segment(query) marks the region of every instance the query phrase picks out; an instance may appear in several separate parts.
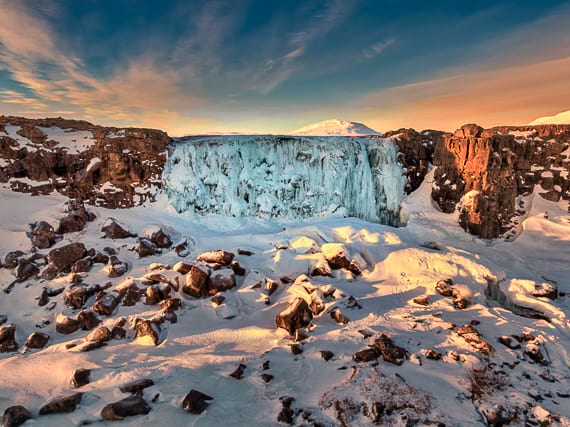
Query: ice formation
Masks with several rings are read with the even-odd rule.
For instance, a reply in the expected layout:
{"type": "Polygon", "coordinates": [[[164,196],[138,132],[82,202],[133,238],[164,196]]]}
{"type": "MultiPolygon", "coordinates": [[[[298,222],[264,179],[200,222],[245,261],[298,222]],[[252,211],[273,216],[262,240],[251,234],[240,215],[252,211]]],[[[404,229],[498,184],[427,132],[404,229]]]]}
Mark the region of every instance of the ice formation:
{"type": "Polygon", "coordinates": [[[170,150],[163,176],[164,189],[177,212],[189,211],[198,214],[219,214],[228,216],[294,219],[341,215],[361,218],[370,221],[396,226],[400,225],[400,204],[404,194],[405,179],[401,165],[397,162],[397,149],[391,138],[378,138],[262,136],[241,136],[190,137],[175,141],[170,150]]]}

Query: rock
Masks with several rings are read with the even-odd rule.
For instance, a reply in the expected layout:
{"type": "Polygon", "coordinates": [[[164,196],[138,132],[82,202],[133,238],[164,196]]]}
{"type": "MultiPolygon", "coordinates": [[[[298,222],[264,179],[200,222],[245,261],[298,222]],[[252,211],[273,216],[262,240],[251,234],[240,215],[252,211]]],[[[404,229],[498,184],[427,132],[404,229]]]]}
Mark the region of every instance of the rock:
{"type": "Polygon", "coordinates": [[[282,403],[282,408],[277,417],[277,420],[282,423],[289,424],[289,425],[293,424],[294,410],[290,407],[295,399],[291,397],[281,397],[280,399],[282,403]]]}
{"type": "Polygon", "coordinates": [[[244,371],[245,371],[246,367],[247,366],[243,364],[239,364],[238,366],[229,376],[236,379],[242,379],[244,371]]]}
{"type": "Polygon", "coordinates": [[[381,334],[374,342],[374,346],[380,353],[385,361],[397,365],[401,365],[406,358],[407,360],[407,352],[404,348],[399,346],[395,344],[391,338],[384,334],[381,334]]]}
{"type": "Polygon", "coordinates": [[[238,249],[238,254],[244,256],[253,256],[254,254],[253,252],[248,250],[238,249]]]}
{"type": "Polygon", "coordinates": [[[441,280],[437,282],[435,289],[439,294],[445,297],[452,297],[453,291],[453,280],[450,278],[442,280],[441,280]]]}
{"type": "Polygon", "coordinates": [[[119,390],[124,393],[130,393],[140,395],[144,389],[150,387],[154,385],[154,381],[151,379],[140,379],[136,380],[126,383],[119,387],[119,390]]]}
{"type": "Polygon", "coordinates": [[[186,279],[185,284],[182,289],[184,293],[193,297],[197,298],[205,296],[208,294],[208,284],[209,272],[206,267],[192,265],[191,269],[186,275],[186,279]]]}
{"type": "Polygon", "coordinates": [[[116,239],[123,239],[137,236],[129,231],[114,218],[108,218],[105,222],[101,230],[104,233],[104,237],[115,240],[116,239]]]}
{"type": "Polygon", "coordinates": [[[60,413],[70,413],[74,411],[82,400],[83,393],[79,392],[73,394],[55,399],[49,402],[40,409],[39,414],[44,415],[60,413]]]}
{"type": "Polygon", "coordinates": [[[433,349],[427,349],[424,354],[427,359],[436,360],[441,360],[442,358],[442,354],[437,351],[433,349]]]}
{"type": "Polygon", "coordinates": [[[92,258],[92,262],[95,264],[107,264],[109,261],[109,256],[100,252],[96,252],[96,253],[92,258]]]}
{"type": "Polygon", "coordinates": [[[87,384],[89,384],[90,380],[91,369],[78,369],[74,371],[72,375],[71,382],[72,387],[77,388],[81,387],[87,384]]]}
{"type": "Polygon", "coordinates": [[[151,410],[151,408],[145,400],[140,396],[133,395],[119,401],[106,405],[102,410],[100,415],[104,419],[109,421],[122,420],[127,417],[148,414],[151,410]]]}
{"type": "Polygon", "coordinates": [[[33,417],[29,410],[22,406],[10,406],[5,410],[2,419],[2,427],[18,427],[25,423],[28,420],[32,419],[33,417]]]}
{"type": "Polygon", "coordinates": [[[178,298],[168,298],[161,301],[160,302],[160,306],[162,310],[169,312],[175,311],[181,308],[182,304],[181,300],[178,298]]]}
{"type": "Polygon", "coordinates": [[[536,363],[543,364],[547,364],[547,363],[543,354],[540,347],[540,343],[536,340],[529,342],[525,345],[524,354],[530,358],[530,359],[536,363]]]}
{"type": "Polygon", "coordinates": [[[135,327],[136,331],[135,339],[144,344],[149,344],[156,345],[160,344],[161,340],[161,330],[160,326],[156,321],[148,320],[142,320],[137,323],[135,327]]]}
{"type": "Polygon", "coordinates": [[[158,251],[158,250],[155,244],[150,240],[146,238],[139,238],[138,243],[136,250],[140,258],[151,256],[155,255],[158,251]]]}
{"type": "Polygon", "coordinates": [[[139,291],[133,288],[128,288],[126,289],[121,291],[122,305],[125,306],[133,306],[138,302],[140,301],[141,297],[141,295],[139,291]]]}
{"type": "Polygon", "coordinates": [[[107,345],[107,342],[101,341],[88,341],[78,346],[77,345],[76,349],[81,352],[89,352],[103,347],[107,345]]]}
{"type": "Polygon", "coordinates": [[[347,249],[343,244],[339,243],[326,243],[322,245],[321,249],[327,261],[332,269],[337,269],[346,268],[346,269],[350,266],[351,258],[347,249]]]}
{"type": "Polygon", "coordinates": [[[87,341],[95,342],[99,343],[106,342],[110,341],[112,338],[111,331],[105,326],[100,326],[93,330],[86,338],[87,341]]]}
{"type": "Polygon", "coordinates": [[[19,347],[15,339],[16,324],[11,323],[0,327],[0,353],[14,352],[18,350],[19,347]]]}
{"type": "Polygon", "coordinates": [[[558,297],[558,290],[556,286],[552,284],[546,283],[536,283],[534,291],[531,292],[531,295],[538,297],[542,297],[554,300],[558,297]]]}
{"type": "Polygon", "coordinates": [[[471,301],[468,299],[464,297],[459,295],[460,296],[456,296],[453,300],[453,304],[456,308],[461,309],[465,309],[471,306],[471,301]]]}
{"type": "Polygon", "coordinates": [[[29,279],[30,277],[38,275],[40,271],[38,267],[32,262],[25,260],[21,260],[17,266],[15,270],[15,274],[18,280],[23,281],[29,279]]]}
{"type": "Polygon", "coordinates": [[[57,267],[53,264],[48,264],[41,270],[40,274],[40,278],[48,280],[52,280],[57,276],[58,272],[59,272],[57,267]]]}
{"type": "Polygon", "coordinates": [[[471,325],[464,325],[456,331],[466,342],[470,344],[472,348],[481,353],[485,355],[489,355],[494,353],[494,349],[486,340],[482,338],[481,334],[471,325]]]}
{"type": "Polygon", "coordinates": [[[47,261],[54,266],[58,271],[62,271],[70,267],[78,260],[85,256],[87,251],[83,243],[78,242],[74,242],[51,250],[47,255],[47,261]]]}
{"type": "Polygon", "coordinates": [[[113,294],[102,291],[97,293],[96,298],[93,305],[93,310],[101,315],[110,316],[114,313],[115,309],[120,302],[120,298],[113,294]]]}
{"type": "Polygon", "coordinates": [[[357,362],[370,362],[378,359],[381,355],[379,351],[375,348],[367,348],[356,352],[353,356],[353,360],[357,362]]]}
{"type": "Polygon", "coordinates": [[[32,226],[32,244],[36,247],[40,249],[45,249],[51,247],[55,243],[56,239],[55,230],[50,224],[45,221],[39,221],[32,226]]]}
{"type": "Polygon", "coordinates": [[[39,332],[34,332],[27,337],[26,345],[27,347],[33,349],[40,349],[45,347],[45,346],[48,342],[50,338],[47,334],[39,332]]]}
{"type": "Polygon", "coordinates": [[[291,352],[295,355],[297,355],[303,353],[304,350],[303,349],[300,344],[291,344],[290,346],[291,352]]]}
{"type": "Polygon", "coordinates": [[[428,241],[421,243],[420,246],[421,247],[434,250],[441,251],[443,250],[443,246],[439,243],[434,241],[428,241]]]}
{"type": "Polygon", "coordinates": [[[128,264],[117,257],[113,255],[109,258],[109,262],[105,268],[109,277],[111,278],[120,277],[128,271],[128,264]]]}
{"type": "Polygon", "coordinates": [[[60,220],[57,232],[60,234],[65,234],[69,233],[76,232],[83,230],[87,222],[84,217],[76,213],[70,213],[60,220]]]}
{"type": "Polygon", "coordinates": [[[327,261],[325,260],[318,260],[316,264],[312,266],[311,272],[311,276],[322,276],[331,277],[332,275],[332,271],[327,261]]]}
{"type": "Polygon", "coordinates": [[[497,404],[492,406],[487,406],[481,409],[481,411],[484,416],[489,427],[502,427],[511,424],[512,418],[511,420],[504,408],[500,405],[497,404]]]}
{"type": "Polygon", "coordinates": [[[324,361],[329,361],[334,355],[334,353],[330,351],[326,350],[322,351],[320,351],[321,357],[324,361]]]}
{"type": "Polygon", "coordinates": [[[64,303],[69,307],[77,309],[81,309],[86,303],[88,299],[94,295],[96,291],[96,287],[82,284],[70,286],[65,292],[64,297],[64,303]]]}
{"type": "Polygon", "coordinates": [[[71,272],[79,273],[83,272],[87,272],[91,270],[93,263],[92,259],[86,258],[85,258],[77,260],[71,267],[71,272]]]}
{"type": "Polygon", "coordinates": [[[330,312],[331,318],[337,322],[339,324],[346,324],[350,321],[349,320],[346,316],[341,313],[340,309],[336,308],[330,312]]]}
{"type": "Polygon", "coordinates": [[[45,287],[44,287],[40,296],[38,299],[38,306],[42,306],[42,307],[48,304],[49,302],[49,293],[47,288],[45,287]]]}
{"type": "Polygon", "coordinates": [[[270,382],[274,377],[273,375],[264,373],[266,374],[264,374],[261,375],[262,380],[266,383],[270,382]]]}
{"type": "Polygon", "coordinates": [[[80,329],[85,330],[91,330],[97,327],[101,322],[101,321],[93,311],[89,310],[82,310],[78,315],[78,322],[80,329]]]}
{"type": "Polygon", "coordinates": [[[506,346],[511,349],[520,349],[521,345],[510,337],[508,336],[501,336],[499,337],[498,338],[498,342],[506,346]]]}
{"type": "Polygon", "coordinates": [[[172,241],[169,235],[161,228],[157,229],[159,230],[153,231],[150,235],[150,240],[156,247],[164,249],[164,248],[168,248],[172,246],[172,241]]]}
{"type": "Polygon", "coordinates": [[[183,275],[187,274],[191,269],[192,265],[193,264],[189,264],[182,261],[181,261],[175,264],[174,265],[172,269],[177,272],[183,275]]]}
{"type": "Polygon", "coordinates": [[[307,303],[303,298],[297,297],[290,305],[290,306],[277,315],[275,320],[277,326],[286,330],[293,336],[298,329],[308,326],[312,319],[313,315],[307,303]]]}
{"type": "Polygon", "coordinates": [[[230,268],[234,271],[235,275],[240,276],[244,276],[246,272],[246,270],[235,260],[230,263],[230,268]]]}
{"type": "Polygon", "coordinates": [[[4,258],[3,263],[4,267],[9,269],[14,268],[18,265],[19,261],[19,258],[23,256],[24,254],[25,253],[19,250],[15,250],[17,251],[12,251],[6,254],[4,258]]]}
{"type": "Polygon", "coordinates": [[[145,304],[148,305],[154,305],[159,303],[163,298],[162,292],[160,290],[159,286],[155,285],[152,285],[147,287],[145,304]]]}
{"type": "Polygon", "coordinates": [[[209,405],[209,401],[213,400],[214,398],[208,395],[196,390],[192,389],[185,397],[182,404],[182,408],[187,412],[198,415],[205,411],[209,405]]]}
{"type": "Polygon", "coordinates": [[[56,317],[56,332],[66,335],[76,332],[80,327],[80,322],[76,319],[61,315],[56,317]]]}
{"type": "Polygon", "coordinates": [[[209,289],[209,294],[212,295],[232,289],[236,286],[235,277],[233,270],[229,269],[222,269],[214,271],[210,274],[208,285],[209,289]]]}
{"type": "Polygon", "coordinates": [[[424,306],[428,306],[430,303],[429,298],[426,296],[420,296],[422,297],[417,297],[413,299],[413,302],[416,304],[424,306]]]}
{"type": "Polygon", "coordinates": [[[232,262],[234,258],[234,254],[232,253],[221,250],[211,251],[202,253],[198,256],[197,261],[201,261],[209,263],[216,263],[227,266],[232,262]]]}
{"type": "Polygon", "coordinates": [[[212,296],[211,300],[214,304],[218,305],[218,306],[224,303],[225,299],[226,298],[222,295],[217,295],[213,297],[212,296]]]}

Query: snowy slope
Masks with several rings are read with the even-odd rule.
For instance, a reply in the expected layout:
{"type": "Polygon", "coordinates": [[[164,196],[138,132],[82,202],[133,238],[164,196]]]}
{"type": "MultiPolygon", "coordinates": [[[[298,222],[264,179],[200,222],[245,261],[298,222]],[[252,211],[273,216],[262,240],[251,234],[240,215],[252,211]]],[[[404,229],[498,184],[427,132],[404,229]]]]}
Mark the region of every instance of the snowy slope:
{"type": "Polygon", "coordinates": [[[355,136],[380,135],[380,133],[370,128],[363,124],[339,119],[330,119],[303,127],[290,133],[293,135],[322,136],[355,136]]]}
{"type": "MultiPolygon", "coordinates": [[[[304,416],[323,426],[340,426],[338,407],[353,408],[345,425],[370,426],[374,415],[380,425],[417,425],[484,426],[494,412],[506,417],[514,425],[569,425],[570,337],[567,318],[570,311],[570,298],[564,295],[553,301],[524,294],[516,303],[546,308],[552,321],[521,317],[486,295],[490,280],[557,281],[560,292],[569,295],[568,262],[570,255],[570,215],[557,204],[536,198],[516,240],[486,242],[462,232],[454,217],[434,210],[429,197],[433,174],[428,175],[423,185],[405,201],[409,215],[408,227],[394,228],[351,218],[331,218],[282,223],[267,221],[204,217],[193,218],[174,211],[165,197],[148,206],[122,210],[92,209],[98,218],[80,232],[67,234],[57,247],[76,240],[98,250],[111,246],[130,267],[125,277],[107,278],[102,265],[94,265],[90,272],[81,274],[85,284],[112,283],[109,293],[128,277],[143,278],[154,261],[171,266],[180,260],[191,261],[205,250],[223,249],[238,253],[238,248],[254,252],[254,256],[235,255],[247,274],[238,278],[237,287],[224,293],[226,301],[217,307],[209,298],[193,299],[176,290],[173,295],[183,300],[177,323],[163,323],[164,340],[157,346],[144,346],[134,339],[130,327],[126,339],[112,339],[105,347],[85,353],[65,345],[82,342],[90,332],[80,330],[68,336],[57,333],[53,325],[58,314],[77,315],[77,311],[63,305],[63,295],[50,297],[50,304],[40,307],[37,300],[43,288],[69,287],[69,277],[50,280],[31,279],[16,285],[10,294],[0,293],[0,313],[17,325],[18,353],[0,353],[0,413],[12,405],[25,405],[36,418],[30,425],[52,426],[105,425],[98,414],[105,405],[128,396],[117,389],[122,383],[141,378],[152,378],[156,384],[142,392],[152,410],[146,415],[126,418],[120,425],[207,426],[276,426],[282,396],[291,396],[295,425],[312,425],[304,416]],[[356,277],[346,270],[334,270],[331,277],[312,276],[303,284],[317,296],[334,289],[332,297],[323,297],[326,308],[305,331],[309,338],[299,344],[304,352],[294,355],[289,347],[296,342],[283,330],[275,327],[275,316],[287,307],[294,295],[306,295],[304,289],[281,278],[298,278],[341,246],[354,255],[359,254],[367,265],[363,274],[356,277]],[[139,234],[153,225],[167,226],[179,238],[187,237],[190,243],[190,253],[182,259],[172,250],[141,259],[131,250],[137,239],[110,240],[101,238],[100,228],[111,215],[139,234]],[[399,366],[380,359],[374,363],[354,362],[353,353],[367,348],[383,332],[408,351],[408,359],[399,366]],[[50,399],[79,391],[85,392],[79,407],[70,414],[38,416],[38,409],[50,399]],[[467,376],[472,369],[486,367],[491,374],[507,376],[506,386],[491,386],[480,398],[472,395],[467,376]],[[200,416],[182,411],[182,398],[194,388],[215,398],[200,416]],[[473,304],[463,310],[435,291],[436,280],[452,277],[457,291],[473,304]],[[462,325],[473,325],[496,350],[487,357],[457,332],[462,325]],[[51,335],[47,348],[27,351],[23,344],[33,330],[51,335]],[[71,373],[78,368],[92,368],[91,382],[76,390],[69,386],[71,373]],[[527,336],[510,349],[497,341],[500,336],[527,336]],[[268,278],[278,283],[277,291],[269,297],[258,279],[268,278]],[[337,307],[349,321],[338,325],[329,313],[337,307]],[[240,363],[246,366],[242,380],[228,376],[240,363]],[[537,347],[547,359],[539,364],[528,355],[537,347]],[[386,411],[376,406],[366,416],[360,405],[382,402],[386,411]],[[426,357],[429,348],[441,354],[439,361],[426,357]],[[422,247],[425,241],[436,241],[440,250],[422,247]],[[321,350],[334,353],[329,361],[322,360],[321,350]],[[417,297],[428,297],[427,306],[413,302],[417,297]],[[273,375],[268,383],[260,375],[273,375]]],[[[16,248],[29,253],[28,222],[44,219],[55,225],[63,215],[64,198],[58,195],[33,197],[0,189],[2,212],[0,256],[16,248]]],[[[134,307],[119,305],[112,316],[101,318],[110,327],[119,319],[151,318],[159,307],[138,302],[134,307]]],[[[0,269],[0,283],[3,288],[14,279],[9,269],[0,269]]],[[[172,278],[180,277],[173,270],[158,270],[172,278]]]]}

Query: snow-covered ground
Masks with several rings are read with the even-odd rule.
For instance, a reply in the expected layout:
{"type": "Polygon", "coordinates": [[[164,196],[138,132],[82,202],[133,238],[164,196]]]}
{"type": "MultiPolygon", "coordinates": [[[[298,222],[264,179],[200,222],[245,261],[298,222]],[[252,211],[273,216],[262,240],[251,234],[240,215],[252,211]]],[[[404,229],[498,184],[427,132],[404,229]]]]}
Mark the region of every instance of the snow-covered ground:
{"type": "MultiPolygon", "coordinates": [[[[81,232],[67,234],[55,247],[77,240],[98,251],[111,245],[130,266],[126,276],[109,279],[99,263],[82,276],[87,284],[124,283],[127,277],[144,277],[151,262],[173,265],[181,260],[194,260],[203,251],[222,249],[236,253],[236,259],[246,270],[246,277],[237,277],[237,288],[224,292],[225,302],[217,307],[209,298],[193,299],[175,291],[183,301],[176,324],[165,323],[164,340],[157,346],[140,345],[130,329],[126,339],[110,341],[107,346],[85,353],[65,345],[85,339],[87,330],[63,336],[54,330],[58,314],[72,315],[78,311],[64,306],[62,295],[50,298],[56,307],[37,305],[44,286],[55,288],[69,285],[65,278],[48,281],[33,279],[15,285],[10,294],[0,293],[0,314],[16,325],[20,352],[0,354],[0,411],[17,404],[28,407],[36,418],[25,425],[75,426],[87,420],[103,426],[99,413],[105,405],[128,396],[117,387],[136,378],[152,378],[155,384],[143,392],[152,409],[149,414],[125,419],[120,425],[209,426],[274,426],[283,405],[279,397],[295,397],[291,409],[306,411],[293,416],[296,425],[339,425],[339,416],[349,426],[379,424],[407,425],[485,425],[482,413],[490,414],[495,404],[501,405],[515,425],[525,425],[525,419],[555,425],[570,425],[569,385],[570,343],[568,324],[570,281],[570,215],[559,205],[531,196],[526,200],[530,208],[515,240],[483,241],[460,230],[455,216],[442,214],[433,208],[429,195],[433,173],[429,174],[421,187],[404,201],[408,217],[407,227],[395,228],[352,218],[329,218],[291,222],[213,217],[195,218],[176,212],[164,195],[151,205],[125,210],[90,208],[98,217],[81,232]],[[117,219],[139,235],[157,224],[170,231],[174,240],[188,238],[190,253],[182,259],[172,250],[141,259],[131,250],[137,239],[110,240],[101,237],[101,227],[109,216],[117,219]],[[334,295],[322,298],[326,308],[307,328],[301,354],[293,355],[290,345],[295,343],[285,330],[276,328],[275,317],[295,295],[304,295],[302,286],[317,288],[314,295],[334,295]],[[308,277],[309,282],[283,283],[283,276],[295,280],[343,246],[351,256],[359,255],[367,267],[359,277],[344,269],[333,271],[333,277],[308,277]],[[70,414],[38,416],[38,409],[51,399],[72,393],[70,377],[77,368],[92,368],[91,383],[76,390],[85,392],[79,407],[70,414]],[[368,347],[383,332],[408,351],[409,358],[399,366],[380,359],[375,363],[354,362],[353,354],[368,347]],[[478,399],[469,391],[468,371],[485,366],[492,376],[508,378],[494,384],[478,399]],[[182,399],[193,388],[214,397],[206,411],[197,416],[181,410],[182,399]],[[473,325],[495,349],[488,357],[476,349],[471,336],[457,333],[462,325],[473,325]],[[554,301],[531,296],[529,282],[557,284],[561,296],[554,301]],[[34,330],[50,334],[50,344],[42,350],[24,350],[25,338],[34,330]],[[513,303],[540,310],[550,321],[523,317],[511,311],[513,303]],[[446,299],[435,291],[437,281],[452,278],[455,297],[446,299]],[[535,335],[511,349],[497,341],[499,336],[535,335]],[[255,283],[266,278],[278,282],[277,291],[270,296],[255,283]],[[329,313],[337,307],[350,321],[338,325],[329,313]],[[536,346],[547,360],[539,364],[528,356],[536,346]],[[228,376],[241,363],[246,366],[242,380],[228,376]],[[514,279],[526,291],[522,294],[508,294],[514,279]],[[461,297],[472,303],[460,310],[454,304],[461,297]],[[442,354],[439,361],[426,357],[429,349],[442,354]],[[364,414],[362,403],[373,405],[373,414],[364,414]],[[329,361],[322,360],[321,350],[334,353],[329,361]],[[238,255],[237,249],[253,251],[253,256],[238,255]],[[274,376],[270,383],[261,379],[262,373],[274,376]],[[428,296],[428,306],[413,302],[428,296]],[[504,298],[492,299],[501,287],[504,298]]],[[[64,214],[64,197],[57,195],[34,197],[0,188],[2,220],[0,226],[0,257],[13,250],[30,251],[29,223],[43,219],[55,225],[64,214]]],[[[104,325],[113,325],[117,318],[152,317],[158,307],[141,303],[128,307],[119,305],[112,317],[103,317],[104,325]]],[[[0,284],[4,288],[15,279],[9,269],[1,269],[0,284]]],[[[181,277],[167,269],[168,278],[181,277]]]]}

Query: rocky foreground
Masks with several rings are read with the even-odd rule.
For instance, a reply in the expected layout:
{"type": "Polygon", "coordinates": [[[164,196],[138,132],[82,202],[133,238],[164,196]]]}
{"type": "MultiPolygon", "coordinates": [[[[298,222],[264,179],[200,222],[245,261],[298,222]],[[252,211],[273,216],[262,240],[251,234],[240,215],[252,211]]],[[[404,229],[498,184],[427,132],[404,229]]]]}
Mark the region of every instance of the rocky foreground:
{"type": "MultiPolygon", "coordinates": [[[[333,425],[569,425],[567,287],[565,268],[553,260],[540,262],[528,250],[514,263],[508,246],[484,247],[446,232],[453,222],[440,223],[447,215],[429,210],[417,200],[430,189],[425,183],[410,201],[410,226],[399,229],[343,218],[263,232],[229,233],[210,231],[194,222],[184,222],[176,213],[166,214],[161,206],[119,210],[90,207],[58,197],[38,196],[32,210],[23,203],[27,195],[3,191],[2,198],[18,209],[18,216],[35,220],[29,228],[15,217],[3,225],[3,232],[11,230],[5,245],[12,245],[2,260],[0,311],[0,386],[4,425],[17,426],[32,418],[37,425],[84,425],[123,420],[128,426],[161,422],[168,425],[333,425]]],[[[545,219],[538,205],[527,220],[527,230],[519,238],[519,248],[525,248],[525,235],[535,227],[558,227],[558,239],[570,238],[568,215],[551,204],[552,217],[545,219]]]]}

